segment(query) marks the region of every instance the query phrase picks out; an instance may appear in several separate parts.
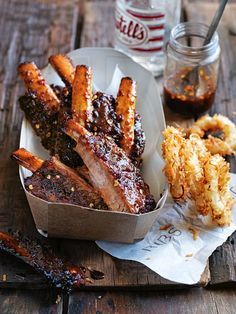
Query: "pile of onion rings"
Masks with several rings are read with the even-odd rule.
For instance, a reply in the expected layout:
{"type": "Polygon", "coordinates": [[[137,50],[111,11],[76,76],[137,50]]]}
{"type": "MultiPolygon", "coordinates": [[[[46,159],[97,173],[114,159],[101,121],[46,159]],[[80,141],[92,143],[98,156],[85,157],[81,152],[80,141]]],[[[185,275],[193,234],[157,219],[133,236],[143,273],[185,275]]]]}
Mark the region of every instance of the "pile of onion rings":
{"type": "Polygon", "coordinates": [[[186,200],[190,198],[194,200],[196,205],[197,211],[202,215],[210,215],[213,221],[217,222],[221,226],[230,225],[231,221],[231,211],[234,203],[232,195],[229,191],[229,165],[220,154],[216,154],[212,155],[205,144],[205,142],[197,132],[192,132],[187,138],[183,130],[172,127],[168,127],[163,133],[165,139],[162,144],[163,157],[165,162],[164,172],[170,186],[170,190],[172,197],[176,200],[186,200]]]}

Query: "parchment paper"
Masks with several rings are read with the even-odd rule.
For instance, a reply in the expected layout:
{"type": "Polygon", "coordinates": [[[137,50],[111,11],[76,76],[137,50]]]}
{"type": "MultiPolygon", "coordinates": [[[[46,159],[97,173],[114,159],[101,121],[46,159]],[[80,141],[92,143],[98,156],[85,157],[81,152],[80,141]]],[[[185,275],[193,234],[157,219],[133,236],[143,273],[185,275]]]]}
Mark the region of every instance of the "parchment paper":
{"type": "MultiPolygon", "coordinates": [[[[137,261],[145,265],[161,276],[172,281],[185,284],[194,284],[198,282],[206,266],[208,258],[216,248],[224,243],[227,239],[236,229],[236,206],[235,204],[232,211],[233,221],[229,227],[222,228],[212,223],[210,217],[204,217],[196,214],[193,203],[189,202],[184,204],[174,203],[170,196],[169,196],[159,216],[144,239],[133,244],[124,244],[96,241],[97,245],[102,249],[113,256],[121,259],[137,261]],[[192,233],[189,229],[194,228],[199,234],[195,241],[192,233]],[[166,226],[171,225],[165,230],[160,230],[161,226],[166,226]]],[[[236,198],[236,174],[231,174],[230,190],[234,198],[236,198]]]]}

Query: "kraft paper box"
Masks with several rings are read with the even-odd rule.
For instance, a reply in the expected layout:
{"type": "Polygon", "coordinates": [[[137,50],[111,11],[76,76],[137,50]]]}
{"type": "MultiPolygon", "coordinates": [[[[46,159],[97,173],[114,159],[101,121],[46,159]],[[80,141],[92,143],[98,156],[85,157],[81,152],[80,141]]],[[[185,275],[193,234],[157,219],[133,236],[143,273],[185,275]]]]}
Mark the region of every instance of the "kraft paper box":
{"type": "MultiPolygon", "coordinates": [[[[76,205],[56,203],[49,203],[34,196],[25,190],[26,195],[30,206],[37,229],[45,235],[52,237],[57,237],[94,240],[102,240],[131,243],[135,240],[143,238],[156,220],[167,196],[167,192],[165,179],[162,173],[163,163],[161,156],[161,152],[162,132],[165,127],[164,117],[158,89],[155,81],[152,75],[142,67],[134,62],[127,56],[113,49],[107,48],[83,48],[74,51],[68,54],[75,65],[80,64],[85,64],[92,67],[93,75],[93,91],[103,91],[116,97],[121,78],[128,75],[137,81],[137,110],[142,118],[142,123],[146,137],[146,144],[143,156],[143,162],[142,173],[145,181],[149,184],[151,191],[157,202],[157,207],[153,212],[137,215],[126,213],[107,211],[81,207],[76,205]]],[[[21,132],[20,146],[25,148],[34,154],[44,159],[49,158],[48,153],[42,146],[39,139],[34,133],[29,122],[24,119],[21,132]]],[[[42,72],[48,84],[54,84],[63,85],[60,79],[51,66],[47,66],[42,72]]],[[[23,187],[24,185],[24,178],[32,174],[27,170],[20,166],[20,176],[23,187]]]]}

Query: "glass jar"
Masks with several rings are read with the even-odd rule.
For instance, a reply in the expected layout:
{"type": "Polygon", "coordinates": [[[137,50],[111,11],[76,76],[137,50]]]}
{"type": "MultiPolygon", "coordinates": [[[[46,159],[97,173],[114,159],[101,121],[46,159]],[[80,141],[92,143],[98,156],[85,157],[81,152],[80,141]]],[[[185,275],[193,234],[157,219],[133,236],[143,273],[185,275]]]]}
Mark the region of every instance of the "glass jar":
{"type": "Polygon", "coordinates": [[[210,43],[206,45],[203,44],[208,31],[208,26],[201,23],[188,22],[179,24],[172,29],[169,42],[167,48],[167,56],[166,65],[164,73],[164,88],[163,93],[164,103],[172,110],[185,116],[193,116],[197,117],[200,114],[205,112],[210,109],[214,101],[218,78],[219,60],[220,50],[218,34],[215,33],[210,43]]]}

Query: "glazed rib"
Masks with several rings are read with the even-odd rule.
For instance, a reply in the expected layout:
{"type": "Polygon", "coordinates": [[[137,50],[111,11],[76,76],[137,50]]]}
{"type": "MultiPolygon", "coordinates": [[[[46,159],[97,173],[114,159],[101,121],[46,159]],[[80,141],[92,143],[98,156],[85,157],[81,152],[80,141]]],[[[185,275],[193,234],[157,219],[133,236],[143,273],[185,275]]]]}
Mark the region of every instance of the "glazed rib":
{"type": "Polygon", "coordinates": [[[0,232],[0,250],[7,252],[16,257],[19,258],[32,267],[38,272],[45,276],[47,279],[54,287],[59,288],[68,292],[75,288],[79,287],[85,284],[85,274],[84,269],[63,260],[55,255],[49,247],[42,246],[39,241],[34,241],[28,238],[24,238],[22,239],[14,237],[4,232],[0,232]]]}
{"type": "Polygon", "coordinates": [[[141,158],[144,151],[145,145],[145,136],[144,132],[142,128],[141,117],[136,111],[135,113],[134,133],[134,142],[130,152],[129,156],[132,160],[136,166],[140,167],[142,163],[142,158],[141,158]]]}
{"type": "Polygon", "coordinates": [[[105,202],[112,211],[120,211],[132,213],[138,213],[145,210],[146,204],[146,199],[152,199],[153,203],[149,202],[149,210],[153,209],[156,203],[150,194],[148,186],[144,182],[139,171],[132,163],[123,150],[118,147],[114,142],[114,141],[104,136],[99,135],[95,136],[88,132],[84,127],[72,120],[69,120],[66,125],[65,129],[66,133],[74,139],[77,143],[75,150],[79,153],[85,164],[89,170],[90,176],[94,186],[100,193],[105,202]]]}
{"type": "Polygon", "coordinates": [[[76,67],[75,75],[73,83],[72,92],[72,113],[73,119],[79,123],[84,126],[91,121],[93,108],[92,105],[92,73],[91,68],[84,65],[80,65],[76,67]]]}
{"type": "Polygon", "coordinates": [[[51,110],[58,111],[60,106],[60,102],[56,95],[52,89],[45,81],[40,71],[35,64],[36,63],[31,62],[27,63],[27,62],[19,65],[18,70],[20,75],[24,81],[26,87],[29,92],[37,97],[37,99],[41,102],[51,110]]]}
{"type": "Polygon", "coordinates": [[[40,137],[42,144],[50,153],[51,156],[57,154],[62,162],[71,167],[75,168],[81,165],[82,161],[80,157],[75,153],[73,149],[76,144],[73,140],[62,131],[62,127],[64,123],[67,119],[71,118],[71,112],[70,114],[71,106],[71,95],[67,88],[58,87],[53,86],[53,88],[60,99],[62,107],[57,111],[53,110],[38,99],[38,95],[28,93],[24,95],[19,98],[20,107],[24,112],[27,119],[30,123],[36,134],[36,135],[40,137]]]}
{"type": "Polygon", "coordinates": [[[31,171],[31,172],[35,172],[41,168],[43,164],[44,161],[41,159],[35,156],[25,149],[23,148],[21,148],[16,151],[12,153],[12,158],[17,161],[18,164],[31,171]]]}
{"type": "Polygon", "coordinates": [[[84,179],[86,182],[92,186],[93,186],[93,184],[90,177],[88,168],[84,165],[79,167],[78,168],[77,166],[76,171],[80,177],[84,179]]]}
{"type": "MultiPolygon", "coordinates": [[[[92,106],[93,105],[92,121],[91,126],[89,130],[95,134],[99,133],[103,133],[112,138],[119,147],[122,136],[121,128],[120,124],[120,120],[117,116],[116,109],[116,102],[113,96],[104,93],[98,92],[93,96],[92,106]]],[[[134,141],[132,146],[130,147],[129,156],[132,160],[136,166],[141,167],[141,156],[144,150],[145,146],[145,137],[141,122],[141,118],[139,114],[135,111],[134,124],[134,141]]]]}
{"type": "Polygon", "coordinates": [[[52,55],[49,59],[49,61],[52,66],[61,78],[63,82],[64,82],[66,86],[70,87],[72,86],[75,74],[75,69],[70,58],[68,56],[60,54],[56,54],[58,55],[52,55]]]}
{"type": "Polygon", "coordinates": [[[24,95],[19,98],[20,107],[24,111],[26,118],[30,123],[36,134],[36,135],[40,137],[42,144],[46,149],[50,151],[50,154],[55,155],[55,148],[57,135],[58,121],[58,111],[51,110],[36,98],[35,95],[29,93],[24,95]]]}
{"type": "Polygon", "coordinates": [[[41,166],[38,169],[35,163],[36,157],[24,149],[20,149],[12,154],[12,158],[29,170],[33,171],[33,175],[25,179],[25,186],[27,190],[35,196],[50,202],[68,203],[92,208],[105,209],[107,208],[99,194],[94,189],[94,188],[78,175],[78,173],[60,162],[59,160],[54,157],[48,160],[42,162],[41,166]]]}
{"type": "Polygon", "coordinates": [[[136,95],[136,82],[128,77],[124,77],[126,78],[122,78],[117,96],[116,105],[116,111],[117,115],[120,120],[120,124],[122,136],[120,143],[120,145],[128,155],[130,154],[132,147],[134,143],[134,129],[135,117],[136,95]]]}
{"type": "Polygon", "coordinates": [[[58,114],[60,107],[60,102],[53,90],[50,86],[46,84],[44,79],[41,73],[37,67],[34,63],[22,63],[18,68],[20,74],[25,83],[28,93],[23,96],[19,97],[20,108],[23,110],[28,121],[30,121],[32,127],[37,135],[41,138],[42,144],[53,156],[55,153],[55,147],[57,134],[58,114]]]}
{"type": "Polygon", "coordinates": [[[114,97],[101,92],[97,92],[93,97],[92,105],[93,105],[92,119],[91,128],[91,132],[95,133],[103,133],[113,138],[114,141],[118,144],[121,137],[120,126],[115,109],[115,105],[116,106],[114,97]]]}

